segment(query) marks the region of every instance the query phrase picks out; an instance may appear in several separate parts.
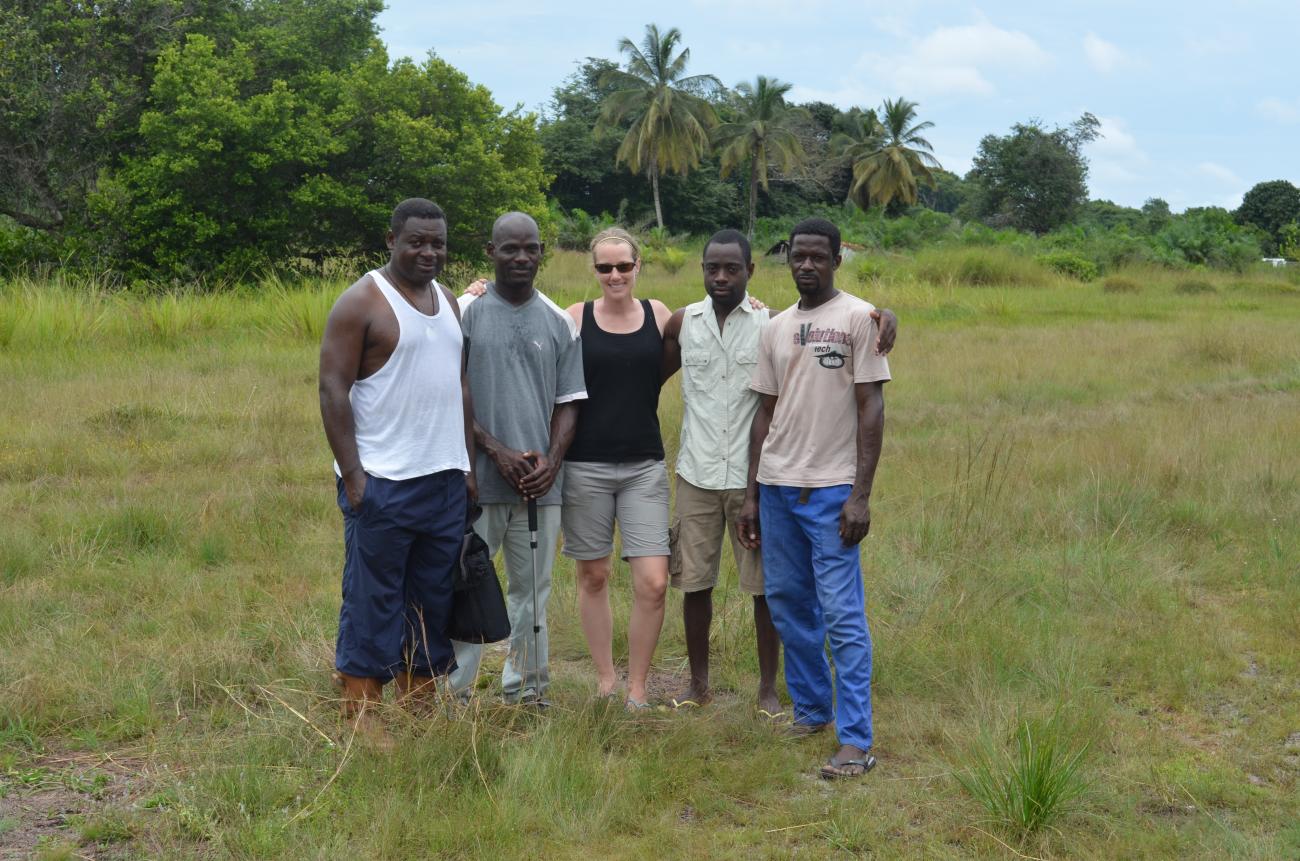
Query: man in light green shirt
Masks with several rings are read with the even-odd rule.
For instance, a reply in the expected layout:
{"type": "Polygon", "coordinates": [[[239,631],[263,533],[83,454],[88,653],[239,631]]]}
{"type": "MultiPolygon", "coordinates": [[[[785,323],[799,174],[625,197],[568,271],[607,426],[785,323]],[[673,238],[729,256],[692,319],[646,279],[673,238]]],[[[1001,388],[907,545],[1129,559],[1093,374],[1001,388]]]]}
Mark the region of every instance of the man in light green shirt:
{"type": "MultiPolygon", "coordinates": [[[[757,702],[761,713],[774,719],[783,713],[774,687],[781,646],[764,597],[761,554],[740,544],[735,527],[744,498],[749,466],[749,429],[760,399],[749,386],[758,358],[759,336],[769,319],[769,311],[752,307],[745,289],[754,269],[749,242],[738,230],[721,230],[704,247],[702,266],[706,298],[674,313],[664,330],[664,379],[681,367],[684,412],[677,465],[676,508],[671,531],[671,583],[683,591],[683,614],[691,678],[688,690],[672,702],[677,707],[705,704],[710,699],[708,643],[712,616],[712,591],[718,579],[723,531],[729,532],[738,570],[740,589],[753,598],[760,677],[757,702]]],[[[879,347],[886,353],[893,343],[897,319],[887,310],[882,315],[879,347]]]]}

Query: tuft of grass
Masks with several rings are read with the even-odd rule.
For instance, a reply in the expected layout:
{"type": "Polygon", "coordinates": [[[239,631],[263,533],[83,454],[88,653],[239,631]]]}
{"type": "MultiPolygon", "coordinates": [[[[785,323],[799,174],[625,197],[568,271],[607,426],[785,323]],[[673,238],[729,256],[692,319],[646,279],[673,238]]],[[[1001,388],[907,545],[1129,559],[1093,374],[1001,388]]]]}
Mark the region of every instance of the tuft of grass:
{"type": "Polygon", "coordinates": [[[171,343],[191,335],[201,328],[204,318],[202,304],[195,299],[175,291],[169,291],[159,297],[153,297],[139,303],[139,310],[147,332],[157,341],[164,343],[171,343]]]}
{"type": "Polygon", "coordinates": [[[326,321],[334,303],[342,291],[342,286],[326,282],[311,287],[295,287],[278,278],[266,278],[259,287],[269,301],[265,320],[262,327],[268,334],[299,341],[318,342],[323,334],[326,321]]]}
{"type": "Polygon", "coordinates": [[[1213,293],[1217,292],[1216,287],[1210,281],[1200,278],[1185,278],[1177,282],[1174,286],[1174,292],[1181,295],[1199,295],[1213,293]]]}
{"type": "Polygon", "coordinates": [[[1118,275],[1114,275],[1105,279],[1102,285],[1103,291],[1109,293],[1137,293],[1141,291],[1141,286],[1139,282],[1131,278],[1118,275]]]}
{"type": "Polygon", "coordinates": [[[103,845],[121,842],[129,840],[134,836],[134,829],[131,823],[120,811],[108,811],[79,821],[76,825],[80,842],[84,845],[90,844],[103,845]]]}
{"type": "Polygon", "coordinates": [[[1000,286],[1045,286],[1057,277],[1038,262],[1008,249],[992,247],[974,247],[957,249],[934,249],[918,254],[915,271],[918,278],[936,285],[981,287],[1000,286]]]}
{"type": "Polygon", "coordinates": [[[996,822],[1021,835],[1029,835],[1049,826],[1070,810],[1089,787],[1081,770],[1089,743],[1071,748],[1064,737],[1060,721],[1037,723],[1026,720],[1018,725],[1014,738],[1014,750],[1009,752],[985,737],[972,749],[968,769],[956,773],[957,780],[987,811],[996,822]]]}

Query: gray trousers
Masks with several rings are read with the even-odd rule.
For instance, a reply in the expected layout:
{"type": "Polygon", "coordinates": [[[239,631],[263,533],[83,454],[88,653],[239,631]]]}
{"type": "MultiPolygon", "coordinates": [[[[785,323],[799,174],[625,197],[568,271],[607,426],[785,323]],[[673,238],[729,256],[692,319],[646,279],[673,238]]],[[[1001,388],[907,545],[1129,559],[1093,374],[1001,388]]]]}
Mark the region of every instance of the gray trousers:
{"type": "MultiPolygon", "coordinates": [[[[551,575],[561,521],[561,505],[539,505],[536,586],[537,625],[541,626],[534,647],[533,584],[533,556],[530,546],[526,504],[486,504],[473,529],[484,539],[493,555],[503,549],[507,583],[507,608],[511,626],[510,651],[502,672],[503,695],[507,701],[515,701],[525,695],[542,695],[549,684],[546,608],[551,588],[551,575]]],[[[466,696],[474,686],[481,662],[483,645],[452,641],[458,668],[450,675],[450,684],[456,694],[466,696]]]]}

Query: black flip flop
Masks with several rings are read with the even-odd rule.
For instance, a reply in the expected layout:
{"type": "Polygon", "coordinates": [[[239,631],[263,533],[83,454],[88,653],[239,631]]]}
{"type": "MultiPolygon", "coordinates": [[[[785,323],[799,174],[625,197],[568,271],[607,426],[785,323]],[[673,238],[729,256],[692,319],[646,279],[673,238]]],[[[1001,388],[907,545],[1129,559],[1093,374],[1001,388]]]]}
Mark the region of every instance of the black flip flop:
{"type": "Polygon", "coordinates": [[[820,771],[821,778],[827,780],[852,779],[864,776],[876,766],[876,759],[872,754],[866,753],[861,757],[836,762],[834,755],[822,767],[820,771]],[[849,766],[859,766],[863,771],[848,773],[841,770],[849,766]]]}

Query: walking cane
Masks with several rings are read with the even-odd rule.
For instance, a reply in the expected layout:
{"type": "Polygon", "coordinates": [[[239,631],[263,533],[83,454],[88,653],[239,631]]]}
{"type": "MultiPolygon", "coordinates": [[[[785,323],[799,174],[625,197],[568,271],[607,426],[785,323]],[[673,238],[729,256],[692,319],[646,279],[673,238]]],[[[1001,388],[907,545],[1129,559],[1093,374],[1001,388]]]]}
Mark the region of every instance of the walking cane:
{"type": "MultiPolygon", "coordinates": [[[[530,536],[530,545],[532,557],[532,604],[534,647],[534,660],[537,665],[537,673],[540,678],[541,670],[541,658],[539,644],[540,627],[537,608],[538,536],[538,504],[536,498],[530,497],[527,501],[528,525],[530,536]]],[[[536,694],[540,701],[542,691],[538,690],[536,694]]]]}

